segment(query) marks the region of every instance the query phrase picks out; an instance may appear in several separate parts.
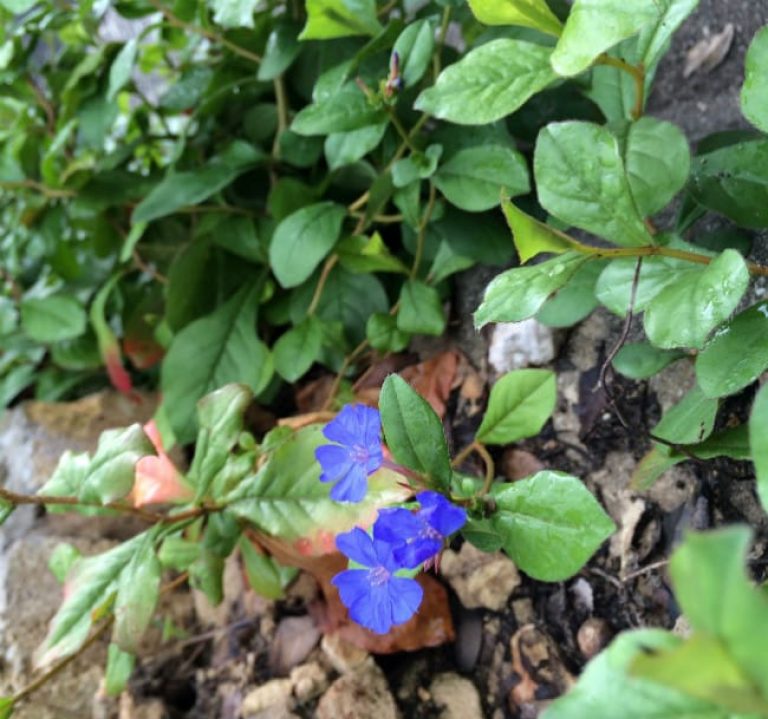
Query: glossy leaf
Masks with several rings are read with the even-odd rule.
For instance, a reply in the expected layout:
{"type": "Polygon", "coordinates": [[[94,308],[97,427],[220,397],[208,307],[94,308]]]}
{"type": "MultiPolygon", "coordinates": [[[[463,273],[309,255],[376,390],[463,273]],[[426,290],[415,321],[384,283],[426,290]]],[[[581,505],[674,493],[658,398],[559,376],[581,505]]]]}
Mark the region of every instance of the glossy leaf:
{"type": "Polygon", "coordinates": [[[561,254],[578,248],[578,244],[566,235],[526,214],[515,205],[507,200],[502,198],[502,209],[511,231],[521,264],[525,264],[530,259],[540,254],[545,253],[561,254]]]}
{"type": "Polygon", "coordinates": [[[561,581],[575,574],[615,530],[615,525],[580,479],[559,472],[543,471],[527,479],[494,487],[491,495],[496,503],[497,509],[493,516],[493,526],[503,538],[503,548],[523,572],[540,581],[561,581]]]}
{"type": "Polygon", "coordinates": [[[301,51],[301,45],[298,39],[299,27],[291,21],[278,22],[268,36],[264,53],[257,74],[258,79],[266,81],[275,79],[288,69],[301,51]]]}
{"type": "Polygon", "coordinates": [[[403,284],[400,295],[400,308],[397,314],[397,328],[402,332],[413,334],[426,334],[439,336],[444,332],[446,320],[441,301],[437,292],[434,288],[417,280],[408,280],[403,284]]]}
{"type": "Polygon", "coordinates": [[[656,20],[660,14],[659,0],[634,0],[631,5],[621,0],[575,0],[559,41],[552,55],[552,66],[558,74],[568,77],[576,75],[587,69],[600,54],[627,38],[638,33],[644,26],[656,20]]]}
{"type": "Polygon", "coordinates": [[[718,401],[704,395],[700,388],[696,386],[684,395],[681,401],[665,412],[660,422],[653,429],[653,434],[672,443],[682,445],[699,443],[706,439],[712,432],[718,408],[718,401]]]}
{"type": "Polygon", "coordinates": [[[306,373],[319,356],[323,340],[323,333],[321,324],[315,317],[309,317],[300,324],[290,329],[281,336],[273,347],[274,364],[276,372],[289,382],[294,382],[306,373]]]}
{"type": "Polygon", "coordinates": [[[78,337],[85,332],[87,319],[85,311],[80,303],[71,296],[60,294],[41,298],[26,298],[21,303],[21,323],[23,331],[33,340],[44,343],[55,342],[78,337]]]}
{"type": "Polygon", "coordinates": [[[337,92],[324,96],[311,105],[306,106],[296,114],[291,125],[291,130],[299,135],[327,135],[332,133],[347,132],[371,125],[380,125],[387,120],[386,115],[382,110],[371,105],[363,91],[353,81],[342,86],[337,92]]]}
{"type": "Polygon", "coordinates": [[[706,395],[712,397],[721,397],[735,393],[752,383],[768,368],[768,302],[761,302],[740,313],[724,326],[718,329],[712,339],[696,358],[696,373],[698,384],[706,395]]]}
{"type": "Polygon", "coordinates": [[[487,408],[480,426],[476,434],[476,440],[488,444],[508,444],[538,434],[554,410],[556,402],[556,383],[554,373],[548,370],[538,369],[522,369],[507,373],[498,379],[492,386],[487,408]]]}
{"type": "Polygon", "coordinates": [[[132,39],[125,43],[115,58],[110,68],[109,77],[109,84],[107,92],[107,100],[114,100],[120,90],[129,82],[138,51],[138,44],[136,39],[132,39]]]}
{"type": "Polygon", "coordinates": [[[208,0],[214,11],[214,21],[226,28],[234,28],[243,27],[252,28],[254,24],[253,16],[258,4],[258,0],[208,0]]]}
{"type": "Polygon", "coordinates": [[[744,116],[755,126],[768,134],[768,27],[763,27],[754,37],[748,50],[745,62],[745,78],[741,93],[741,105],[744,116]]]}
{"type": "Polygon", "coordinates": [[[377,147],[384,137],[388,123],[379,123],[381,124],[370,125],[346,132],[334,132],[328,135],[324,143],[324,152],[330,169],[334,170],[346,165],[355,163],[377,147]]]}
{"type": "Polygon", "coordinates": [[[435,185],[450,202],[461,209],[471,212],[479,212],[491,209],[499,204],[502,190],[510,196],[527,194],[530,189],[527,166],[523,157],[515,150],[502,146],[484,145],[460,150],[440,167],[434,178],[435,185]]]}
{"type": "Polygon", "coordinates": [[[710,264],[686,275],[663,289],[647,306],[644,317],[644,327],[651,342],[658,347],[668,349],[679,347],[701,348],[712,330],[728,318],[738,305],[749,284],[749,274],[744,259],[736,250],[727,250],[710,264]]]}
{"type": "Polygon", "coordinates": [[[469,0],[470,8],[477,19],[481,22],[488,25],[517,25],[531,28],[552,35],[559,36],[562,30],[562,25],[556,16],[551,11],[545,0],[469,0]]]}
{"type": "Polygon", "coordinates": [[[275,230],[269,249],[270,266],[277,279],[283,287],[294,287],[305,281],[337,242],[346,213],[343,207],[331,202],[321,202],[303,208],[285,218],[275,230]]]}
{"type": "Polygon", "coordinates": [[[586,318],[597,307],[598,303],[595,293],[595,287],[597,280],[608,262],[604,260],[593,260],[583,265],[574,275],[567,285],[558,291],[554,296],[547,300],[535,316],[538,322],[549,327],[571,327],[586,318]]]}
{"type": "Polygon", "coordinates": [[[448,487],[451,476],[450,460],[442,423],[427,401],[411,388],[407,382],[397,375],[390,375],[383,384],[380,396],[380,411],[385,438],[388,446],[395,460],[407,468],[427,475],[432,486],[444,489],[448,487]]]}
{"type": "Polygon", "coordinates": [[[562,221],[588,231],[622,246],[652,245],[652,240],[638,213],[625,172],[618,141],[607,129],[590,123],[573,121],[560,123],[551,123],[539,133],[534,158],[534,169],[539,199],[543,207],[562,221]]]}
{"type": "Polygon", "coordinates": [[[549,62],[551,50],[543,46],[518,40],[506,39],[497,39],[473,49],[458,62],[446,68],[439,76],[434,86],[421,93],[416,102],[416,108],[444,120],[463,125],[479,125],[496,121],[517,110],[533,95],[545,88],[556,79],[549,62]]]}
{"type": "Polygon", "coordinates": [[[399,71],[405,87],[411,87],[415,85],[421,80],[431,63],[435,43],[434,24],[428,19],[423,19],[409,24],[398,37],[392,51],[397,53],[399,58],[399,71]]]}
{"type": "Polygon", "coordinates": [[[638,342],[624,345],[613,360],[613,366],[618,372],[631,379],[638,380],[647,379],[658,373],[673,362],[685,356],[683,352],[658,349],[645,342],[638,342]]]}
{"type": "Polygon", "coordinates": [[[360,35],[376,35],[382,29],[377,17],[375,0],[307,0],[306,6],[307,16],[307,23],[299,37],[302,40],[318,40],[360,35]]]}
{"type": "Polygon", "coordinates": [[[755,398],[751,411],[749,423],[749,442],[755,469],[757,493],[764,511],[768,512],[768,386],[764,385],[755,398]]]}
{"type": "Polygon", "coordinates": [[[519,321],[534,316],[547,299],[567,283],[588,258],[577,252],[571,251],[537,265],[511,269],[499,275],[487,286],[482,303],[474,315],[475,326],[479,329],[489,322],[510,322],[519,321]]]}

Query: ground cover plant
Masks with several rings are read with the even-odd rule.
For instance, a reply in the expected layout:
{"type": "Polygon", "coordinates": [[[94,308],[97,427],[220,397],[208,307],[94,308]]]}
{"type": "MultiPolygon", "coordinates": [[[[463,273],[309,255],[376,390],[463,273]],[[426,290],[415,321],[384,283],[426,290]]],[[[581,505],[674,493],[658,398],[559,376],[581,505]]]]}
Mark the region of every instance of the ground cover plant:
{"type": "MultiPolygon", "coordinates": [[[[756,34],[747,56],[741,102],[753,130],[716,134],[692,149],[680,128],[645,114],[646,99],[672,35],[697,5],[696,0],[574,0],[435,0],[426,3],[362,0],[58,3],[3,0],[0,37],[1,195],[0,397],[4,405],[26,395],[52,401],[110,383],[124,394],[157,388],[163,398],[153,423],[106,431],[94,455],[68,453],[37,496],[0,490],[4,518],[25,503],[43,504],[50,512],[127,513],[145,520],[150,528],[104,554],[86,558],[64,545],[53,555],[51,568],[66,585],[66,598],[38,658],[51,671],[110,631],[107,690],[119,694],[130,677],[140,640],[164,591],[187,580],[217,603],[225,558],[239,550],[254,589],[278,597],[300,568],[315,574],[332,607],[366,629],[359,640],[371,647],[385,633],[403,650],[429,616],[435,584],[430,571],[449,541],[468,541],[486,552],[502,549],[533,579],[554,583],[575,575],[616,528],[582,480],[553,468],[510,483],[496,477],[494,449],[538,435],[556,407],[556,376],[547,369],[516,370],[497,378],[469,443],[449,449],[438,408],[396,373],[377,381],[373,396],[354,383],[376,356],[402,352],[415,337],[446,333],[453,277],[478,263],[499,267],[473,317],[476,326],[535,318],[549,326],[570,327],[601,306],[626,322],[598,377],[620,422],[626,422],[614,374],[646,380],[676,361],[694,363],[697,385],[651,430],[651,447],[632,479],[644,491],[674,464],[724,457],[753,461],[759,500],[768,507],[768,393],[757,392],[748,421],[724,428],[717,415],[724,400],[753,386],[768,367],[767,304],[759,292],[768,267],[750,260],[747,230],[768,228],[768,28],[756,34]],[[317,409],[300,415],[285,399],[288,385],[326,376],[317,409]],[[269,432],[255,431],[246,416],[255,402],[286,416],[269,432]],[[734,231],[702,235],[697,224],[709,212],[728,218],[734,231]],[[188,471],[175,466],[166,452],[174,444],[191,446],[188,471]],[[130,20],[129,28],[116,35],[105,18],[130,20]],[[485,477],[467,471],[471,455],[481,458],[485,477]]],[[[574,690],[548,707],[544,717],[615,716],[617,701],[631,716],[768,717],[768,656],[755,629],[768,621],[765,591],[746,577],[750,530],[733,527],[686,539],[669,565],[679,602],[694,631],[685,640],[658,629],[624,633],[587,667],[574,690]]],[[[0,705],[6,717],[38,686],[35,682],[0,705]]]]}

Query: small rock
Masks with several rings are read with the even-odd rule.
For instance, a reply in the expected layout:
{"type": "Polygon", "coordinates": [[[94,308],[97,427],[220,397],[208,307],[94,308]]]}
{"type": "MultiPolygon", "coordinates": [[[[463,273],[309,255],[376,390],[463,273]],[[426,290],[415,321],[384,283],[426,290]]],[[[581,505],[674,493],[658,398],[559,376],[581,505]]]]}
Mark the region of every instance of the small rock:
{"type": "Polygon", "coordinates": [[[580,650],[585,659],[590,659],[597,655],[601,650],[607,646],[613,636],[613,631],[605,620],[601,618],[594,617],[587,620],[580,627],[577,634],[577,642],[580,650]]]}
{"type": "Polygon", "coordinates": [[[513,601],[512,606],[513,612],[518,625],[522,625],[535,622],[535,613],[532,601],[530,598],[522,598],[513,601]]]}
{"type": "Polygon", "coordinates": [[[333,668],[340,674],[345,674],[355,670],[365,663],[369,658],[369,653],[345,640],[337,634],[328,634],[323,637],[321,643],[321,648],[333,668]]]}
{"type": "Polygon", "coordinates": [[[692,628],[688,620],[684,615],[680,615],[675,622],[672,633],[683,638],[689,638],[692,633],[692,628]]]}
{"type": "Polygon", "coordinates": [[[530,476],[544,469],[545,465],[533,454],[524,450],[513,448],[509,448],[503,452],[500,470],[507,479],[514,481],[530,476]]]}
{"type": "Polygon", "coordinates": [[[523,368],[533,365],[543,365],[552,361],[555,356],[555,345],[553,331],[533,318],[515,323],[499,323],[494,326],[491,338],[488,356],[489,364],[496,373],[500,375],[515,369],[523,368]]]}
{"type": "Polygon", "coordinates": [[[337,679],[319,701],[316,712],[316,719],[397,719],[398,714],[395,702],[383,673],[372,660],[357,669],[337,679]]]}
{"type": "Polygon", "coordinates": [[[506,605],[508,598],[520,584],[521,578],[513,562],[500,552],[492,554],[483,552],[466,542],[458,553],[450,550],[444,552],[441,562],[441,571],[459,597],[465,608],[485,608],[495,611],[501,611],[506,605]]]}
{"type": "Polygon", "coordinates": [[[576,610],[588,614],[592,614],[594,607],[594,591],[591,584],[585,578],[581,577],[574,582],[570,588],[570,592],[573,597],[574,605],[576,610]]]}
{"type": "Polygon", "coordinates": [[[268,710],[274,709],[278,710],[283,709],[287,712],[292,705],[292,682],[288,679],[273,679],[250,691],[243,699],[242,710],[243,718],[252,719],[252,715],[268,710]]]}
{"type": "Polygon", "coordinates": [[[431,683],[430,690],[434,703],[441,708],[440,719],[483,719],[482,709],[479,694],[474,684],[469,680],[451,672],[438,675],[431,683]]]}
{"type": "Polygon", "coordinates": [[[155,699],[136,704],[134,699],[129,692],[125,691],[120,695],[119,710],[119,719],[163,719],[166,715],[165,709],[162,701],[155,699]]]}
{"type": "Polygon", "coordinates": [[[298,666],[293,669],[290,674],[290,681],[292,682],[294,695],[300,704],[308,702],[323,693],[328,685],[328,678],[326,673],[318,662],[309,662],[309,663],[298,666]]]}
{"type": "Polygon", "coordinates": [[[457,636],[454,645],[454,649],[457,666],[461,672],[469,672],[474,669],[481,651],[483,640],[482,612],[475,610],[468,610],[464,609],[460,612],[457,628],[457,636]]]}
{"type": "Polygon", "coordinates": [[[294,667],[303,662],[316,645],[320,637],[320,631],[311,616],[305,615],[296,617],[289,617],[282,619],[278,625],[270,650],[269,663],[274,673],[280,675],[286,675],[294,667]]]}

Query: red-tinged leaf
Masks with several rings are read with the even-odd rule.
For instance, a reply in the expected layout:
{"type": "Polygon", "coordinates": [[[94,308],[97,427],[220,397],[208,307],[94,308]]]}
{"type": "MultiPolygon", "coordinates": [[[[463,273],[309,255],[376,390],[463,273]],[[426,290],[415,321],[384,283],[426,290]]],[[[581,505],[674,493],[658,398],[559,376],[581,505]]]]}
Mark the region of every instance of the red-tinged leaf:
{"type": "Polygon", "coordinates": [[[456,378],[459,361],[459,355],[453,351],[448,351],[440,354],[429,360],[405,368],[400,374],[432,407],[441,418],[445,416],[446,403],[456,378]]]}
{"type": "Polygon", "coordinates": [[[147,369],[153,367],[163,358],[165,351],[163,347],[151,338],[144,338],[136,336],[127,336],[123,341],[123,351],[136,369],[147,369]]]}
{"type": "Polygon", "coordinates": [[[132,381],[129,373],[124,368],[120,351],[115,338],[115,344],[108,346],[103,346],[100,340],[100,346],[102,355],[110,381],[115,388],[120,392],[130,396],[134,395],[133,390],[132,381]]]}
{"type": "Polygon", "coordinates": [[[144,427],[144,432],[149,437],[158,455],[142,457],[136,464],[134,485],[130,498],[135,507],[141,507],[146,505],[185,501],[189,500],[194,496],[194,492],[184,481],[182,475],[165,452],[155,420],[150,420],[144,427]]]}

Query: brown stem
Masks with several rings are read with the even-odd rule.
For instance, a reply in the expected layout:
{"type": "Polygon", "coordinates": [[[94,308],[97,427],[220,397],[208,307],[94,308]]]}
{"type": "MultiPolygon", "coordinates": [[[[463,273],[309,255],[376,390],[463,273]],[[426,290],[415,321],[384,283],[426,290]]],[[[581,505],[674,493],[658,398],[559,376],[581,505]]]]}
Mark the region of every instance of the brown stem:
{"type": "Polygon", "coordinates": [[[307,316],[312,316],[316,311],[320,301],[325,286],[331,271],[338,261],[340,257],[336,254],[332,254],[325,262],[309,307],[307,311],[307,316]]]}
{"type": "Polygon", "coordinates": [[[618,58],[603,54],[598,57],[596,64],[614,67],[628,73],[633,79],[635,83],[636,93],[636,97],[635,104],[632,110],[632,118],[636,120],[642,116],[645,102],[645,67],[641,64],[636,66],[618,58]]]}
{"type": "Polygon", "coordinates": [[[29,179],[19,181],[8,181],[0,182],[0,190],[31,189],[39,192],[49,199],[58,199],[75,197],[77,193],[71,190],[51,188],[37,181],[29,179]]]}
{"type": "Polygon", "coordinates": [[[46,116],[46,120],[47,130],[50,135],[54,135],[56,128],[56,118],[53,106],[47,98],[38,84],[32,77],[26,77],[27,82],[34,94],[38,104],[43,110],[46,116]]]}
{"type": "Polygon", "coordinates": [[[488,494],[495,477],[495,464],[493,459],[484,444],[478,440],[474,440],[473,442],[462,449],[454,458],[451,463],[452,468],[456,468],[461,465],[472,452],[477,453],[483,461],[485,468],[484,484],[480,492],[480,496],[484,496],[488,494]]]}

